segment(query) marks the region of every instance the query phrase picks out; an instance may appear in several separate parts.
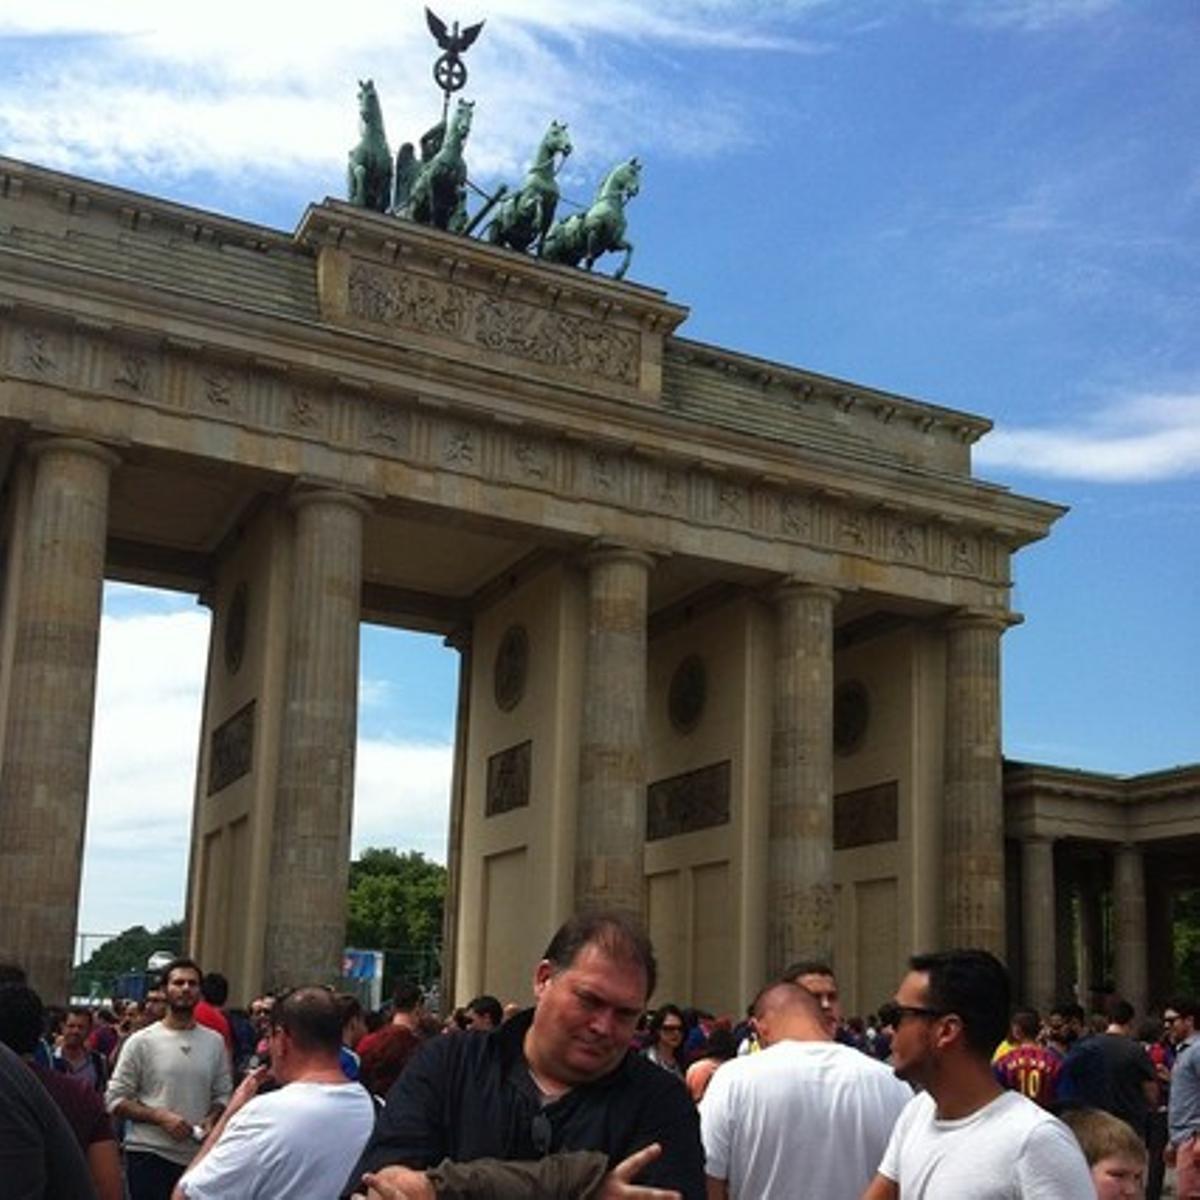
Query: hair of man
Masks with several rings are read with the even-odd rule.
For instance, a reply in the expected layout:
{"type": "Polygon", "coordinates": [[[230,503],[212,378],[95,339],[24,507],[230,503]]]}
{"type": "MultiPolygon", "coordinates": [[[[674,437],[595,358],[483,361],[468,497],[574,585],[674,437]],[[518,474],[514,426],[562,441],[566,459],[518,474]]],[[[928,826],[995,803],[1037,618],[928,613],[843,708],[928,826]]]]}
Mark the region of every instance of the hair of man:
{"type": "Polygon", "coordinates": [[[208,972],[201,977],[200,989],[203,999],[213,1006],[219,1008],[225,1005],[228,997],[229,987],[228,980],[223,974],[216,972],[208,972]]]}
{"type": "Polygon", "coordinates": [[[340,1007],[337,995],[322,986],[296,987],[278,1000],[271,1013],[271,1027],[284,1031],[298,1050],[304,1053],[337,1055],[341,1047],[343,1026],[340,1007]]]}
{"type": "Polygon", "coordinates": [[[962,1023],[964,1044],[972,1051],[989,1059],[1007,1033],[1010,1004],[1010,985],[1007,971],[994,955],[983,949],[956,949],[912,956],[909,961],[910,970],[927,975],[927,1001],[930,1008],[942,1015],[955,1014],[962,1023]]]}
{"type": "Polygon", "coordinates": [[[0,985],[7,984],[23,984],[27,982],[27,974],[24,968],[15,962],[5,960],[0,962],[0,985]]]}
{"type": "Polygon", "coordinates": [[[1036,1039],[1041,1026],[1039,1015],[1034,1009],[1020,1009],[1015,1012],[1011,1019],[1012,1032],[1020,1039],[1028,1041],[1036,1039]]]}
{"type": "Polygon", "coordinates": [[[351,993],[344,992],[334,994],[339,1013],[339,1017],[343,1028],[353,1020],[364,1016],[364,1009],[360,999],[351,993]]]}
{"type": "Polygon", "coordinates": [[[646,997],[653,995],[657,982],[657,965],[650,940],[642,927],[630,916],[620,911],[587,910],[569,918],[554,934],[542,957],[552,965],[556,974],[571,967],[586,946],[593,946],[615,961],[630,963],[641,968],[646,978],[646,997]]]}
{"type": "Polygon", "coordinates": [[[834,972],[829,964],[821,960],[813,959],[805,959],[791,963],[782,972],[780,978],[784,981],[795,983],[800,977],[807,975],[817,975],[834,977],[834,972]]]}
{"type": "Polygon", "coordinates": [[[393,1004],[396,1011],[407,1013],[413,1013],[423,1005],[424,999],[423,991],[418,984],[405,980],[398,980],[395,985],[393,992],[393,1004]]]}
{"type": "Polygon", "coordinates": [[[770,983],[763,987],[755,997],[750,1007],[752,1016],[755,1020],[760,1020],[770,1015],[788,1012],[801,1013],[820,1023],[821,1015],[820,1002],[806,989],[793,981],[783,980],[770,983]]]}
{"type": "Polygon", "coordinates": [[[1165,1008],[1172,1010],[1181,1017],[1186,1019],[1190,1018],[1193,1022],[1200,1020],[1200,1002],[1196,997],[1186,996],[1181,996],[1173,999],[1165,1008]]]}
{"type": "Polygon", "coordinates": [[[191,957],[181,956],[171,960],[162,967],[159,976],[158,987],[165,989],[173,973],[178,970],[190,970],[194,972],[198,981],[203,980],[203,974],[198,964],[191,957]]]}
{"type": "Polygon", "coordinates": [[[83,1005],[72,1005],[67,1008],[67,1016],[84,1017],[91,1026],[96,1015],[90,1007],[83,1005]]]}
{"type": "Polygon", "coordinates": [[[44,1009],[41,999],[35,991],[23,983],[11,982],[0,984],[0,1040],[18,1055],[28,1055],[34,1052],[43,1034],[44,1022],[44,1009]]]}
{"type": "Polygon", "coordinates": [[[497,997],[487,994],[483,994],[474,998],[466,1005],[466,1009],[480,1016],[490,1019],[494,1027],[499,1027],[503,1022],[503,1009],[497,997]]]}
{"type": "Polygon", "coordinates": [[[1147,1160],[1146,1146],[1134,1130],[1124,1121],[1107,1112],[1096,1109],[1083,1108],[1067,1110],[1060,1117],[1068,1125],[1079,1144],[1090,1167],[1102,1159],[1113,1157],[1127,1157],[1144,1164],[1147,1160]]]}
{"type": "Polygon", "coordinates": [[[1132,1022],[1135,1011],[1133,1005],[1121,997],[1111,997],[1105,1005],[1105,1014],[1111,1024],[1126,1026],[1132,1022]]]}

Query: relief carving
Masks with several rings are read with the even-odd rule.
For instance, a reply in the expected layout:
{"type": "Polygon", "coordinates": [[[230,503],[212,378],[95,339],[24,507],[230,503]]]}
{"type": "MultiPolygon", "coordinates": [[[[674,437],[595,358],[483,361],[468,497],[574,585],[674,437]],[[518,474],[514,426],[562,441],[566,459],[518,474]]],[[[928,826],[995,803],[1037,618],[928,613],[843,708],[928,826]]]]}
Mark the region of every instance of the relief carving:
{"type": "Polygon", "coordinates": [[[443,447],[442,459],[445,464],[466,467],[474,465],[476,455],[473,430],[465,427],[459,427],[448,432],[443,447]]]}
{"type": "Polygon", "coordinates": [[[976,555],[973,539],[964,536],[954,537],[951,545],[950,566],[953,571],[972,572],[976,569],[976,555]]]}
{"type": "Polygon", "coordinates": [[[742,488],[732,485],[722,485],[719,490],[719,503],[722,520],[740,523],[744,520],[745,492],[742,488]]]}
{"type": "Polygon", "coordinates": [[[120,363],[113,377],[114,385],[139,396],[148,393],[150,386],[150,364],[144,356],[130,351],[121,355],[120,363]]]}
{"type": "Polygon", "coordinates": [[[521,472],[525,477],[541,481],[546,475],[545,455],[542,447],[536,442],[530,439],[520,439],[516,444],[514,455],[521,472]]]}
{"type": "Polygon", "coordinates": [[[921,548],[923,541],[923,531],[917,526],[909,524],[899,523],[893,527],[890,543],[893,554],[899,559],[906,562],[912,562],[918,560],[921,556],[921,548]]]}
{"type": "Polygon", "coordinates": [[[392,451],[400,450],[407,440],[404,417],[391,406],[380,402],[371,402],[366,406],[365,417],[365,441],[371,445],[380,446],[392,451]]]}
{"type": "Polygon", "coordinates": [[[808,537],[811,531],[811,509],[808,503],[799,497],[788,495],[783,498],[781,509],[781,520],[784,531],[792,537],[808,537]]]}
{"type": "Polygon", "coordinates": [[[210,369],[203,374],[202,379],[204,398],[213,408],[224,409],[231,408],[235,397],[236,380],[231,372],[220,369],[210,369]]]}
{"type": "Polygon", "coordinates": [[[302,430],[313,430],[319,427],[322,418],[317,398],[311,390],[303,388],[294,388],[290,394],[284,420],[290,428],[302,430]]]}
{"type": "Polygon", "coordinates": [[[23,361],[25,366],[35,374],[45,376],[54,373],[57,369],[57,363],[54,355],[50,336],[46,331],[26,329],[24,335],[23,361]]]}
{"type": "Polygon", "coordinates": [[[842,514],[839,527],[839,539],[842,544],[860,548],[865,548],[867,541],[865,521],[860,514],[851,512],[842,514]]]}
{"type": "Polygon", "coordinates": [[[436,281],[389,272],[357,262],[351,269],[349,281],[349,305],[352,315],[377,323],[406,327],[420,332],[462,337],[465,331],[467,311],[465,290],[459,287],[444,285],[436,281]]]}

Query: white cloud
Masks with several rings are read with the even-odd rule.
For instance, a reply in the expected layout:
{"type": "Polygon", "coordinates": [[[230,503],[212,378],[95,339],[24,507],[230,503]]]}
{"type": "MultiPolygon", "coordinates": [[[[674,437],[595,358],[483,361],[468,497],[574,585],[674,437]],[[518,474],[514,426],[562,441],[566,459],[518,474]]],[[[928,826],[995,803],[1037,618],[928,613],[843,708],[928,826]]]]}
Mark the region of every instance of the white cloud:
{"type": "Polygon", "coordinates": [[[1040,32],[1091,19],[1113,9],[1119,0],[969,0],[964,4],[959,0],[954,0],[951,9],[970,23],[991,28],[1011,28],[1025,32],[1040,32]]]}
{"type": "MultiPolygon", "coordinates": [[[[0,141],[10,155],[66,169],[110,177],[128,173],[168,180],[204,170],[231,184],[308,179],[311,187],[340,186],[345,157],[356,138],[355,80],[370,75],[377,81],[392,145],[417,138],[439,115],[440,99],[429,73],[436,49],[416,5],[398,10],[393,0],[363,0],[350,12],[300,20],[293,6],[212,0],[200,21],[191,8],[130,0],[116,5],[16,2],[0,18],[0,32],[22,67],[0,86],[0,141]]],[[[799,53],[821,48],[784,33],[787,15],[821,2],[746,7],[731,0],[667,1],[652,6],[609,0],[588,4],[495,0],[478,14],[461,13],[464,24],[486,15],[489,26],[466,60],[471,71],[470,94],[479,101],[469,158],[473,173],[484,179],[521,170],[551,116],[569,120],[576,138],[575,170],[586,164],[589,179],[606,160],[658,147],[685,154],[715,153],[750,133],[732,118],[737,108],[707,81],[684,80],[667,60],[659,83],[635,82],[623,61],[622,46],[649,45],[665,55],[686,46],[799,53]],[[607,53],[596,53],[595,41],[604,38],[607,53]]]]}
{"type": "Polygon", "coordinates": [[[1200,474],[1200,391],[1146,393],[1111,402],[1068,423],[1022,428],[1000,426],[983,440],[976,451],[976,465],[987,468],[1001,468],[1023,474],[1106,483],[1132,483],[1155,482],[1200,474]]]}
{"type": "MultiPolygon", "coordinates": [[[[79,929],[84,933],[115,933],[135,923],[154,928],[183,914],[209,622],[205,609],[170,613],[143,611],[102,617],[88,825],[79,929]]],[[[438,862],[445,859],[452,746],[360,738],[357,749],[354,851],[369,845],[419,849],[438,862]]],[[[164,593],[109,586],[105,603],[112,608],[132,602],[147,606],[164,593]]],[[[387,684],[367,681],[365,701],[386,706],[387,684]]]]}

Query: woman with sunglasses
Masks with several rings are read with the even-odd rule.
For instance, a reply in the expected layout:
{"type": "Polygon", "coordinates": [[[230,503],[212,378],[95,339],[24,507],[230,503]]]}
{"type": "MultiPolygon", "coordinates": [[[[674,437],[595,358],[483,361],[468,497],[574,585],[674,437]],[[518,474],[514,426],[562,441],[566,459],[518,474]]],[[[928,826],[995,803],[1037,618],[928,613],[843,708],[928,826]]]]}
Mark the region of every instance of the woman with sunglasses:
{"type": "Polygon", "coordinates": [[[680,1057],[686,1031],[683,1013],[677,1006],[668,1003],[660,1007],[651,1018],[649,1026],[651,1041],[643,1052],[644,1056],[657,1065],[683,1079],[684,1067],[680,1057]]]}

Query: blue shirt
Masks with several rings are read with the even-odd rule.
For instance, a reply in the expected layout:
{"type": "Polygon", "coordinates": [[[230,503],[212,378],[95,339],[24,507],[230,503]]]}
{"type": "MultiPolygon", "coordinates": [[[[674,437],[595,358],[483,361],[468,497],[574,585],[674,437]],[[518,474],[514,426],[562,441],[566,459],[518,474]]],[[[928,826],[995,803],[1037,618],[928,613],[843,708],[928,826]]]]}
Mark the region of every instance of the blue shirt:
{"type": "Polygon", "coordinates": [[[1168,1114],[1169,1140],[1172,1145],[1179,1145],[1194,1136],[1200,1135],[1200,1041],[1194,1037],[1181,1044],[1172,1072],[1168,1114]]]}

